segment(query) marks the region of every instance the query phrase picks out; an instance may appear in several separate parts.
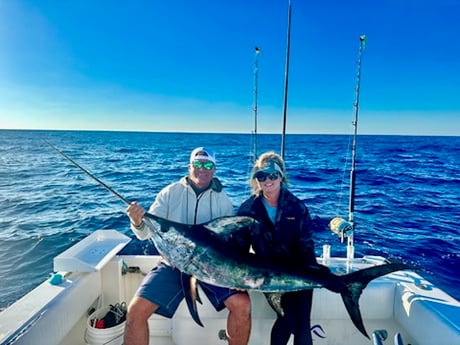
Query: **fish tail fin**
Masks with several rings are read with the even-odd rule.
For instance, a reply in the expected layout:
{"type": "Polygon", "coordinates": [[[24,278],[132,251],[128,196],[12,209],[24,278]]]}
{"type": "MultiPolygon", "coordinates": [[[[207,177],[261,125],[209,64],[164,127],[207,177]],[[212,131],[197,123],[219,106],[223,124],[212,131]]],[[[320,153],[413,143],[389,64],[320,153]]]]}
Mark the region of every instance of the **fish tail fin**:
{"type": "Polygon", "coordinates": [[[190,314],[195,322],[202,327],[204,327],[199,317],[198,312],[197,306],[196,302],[202,303],[198,293],[198,290],[196,278],[192,276],[182,273],[181,278],[182,287],[187,306],[189,310],[190,314]]]}
{"type": "Polygon", "coordinates": [[[363,335],[369,338],[364,326],[359,306],[359,299],[364,289],[368,284],[368,283],[374,279],[396,271],[412,268],[409,265],[401,263],[390,263],[387,264],[369,267],[340,277],[344,283],[344,287],[340,292],[343,301],[347,311],[353,323],[363,335]]]}

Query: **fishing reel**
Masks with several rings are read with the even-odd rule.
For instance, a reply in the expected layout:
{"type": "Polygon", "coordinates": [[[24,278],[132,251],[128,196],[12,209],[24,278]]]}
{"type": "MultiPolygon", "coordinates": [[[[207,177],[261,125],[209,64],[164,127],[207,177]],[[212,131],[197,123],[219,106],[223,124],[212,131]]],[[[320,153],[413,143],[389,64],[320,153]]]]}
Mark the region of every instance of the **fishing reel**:
{"type": "Polygon", "coordinates": [[[338,235],[340,237],[342,244],[345,237],[349,237],[352,236],[353,230],[353,225],[351,222],[347,221],[342,218],[338,217],[335,217],[330,221],[329,226],[330,230],[334,233],[338,235]]]}
{"type": "Polygon", "coordinates": [[[347,239],[347,259],[351,261],[354,257],[353,230],[354,229],[352,221],[347,221],[339,217],[335,217],[329,222],[329,227],[332,232],[336,234],[340,237],[341,243],[343,243],[345,236],[347,239]]]}

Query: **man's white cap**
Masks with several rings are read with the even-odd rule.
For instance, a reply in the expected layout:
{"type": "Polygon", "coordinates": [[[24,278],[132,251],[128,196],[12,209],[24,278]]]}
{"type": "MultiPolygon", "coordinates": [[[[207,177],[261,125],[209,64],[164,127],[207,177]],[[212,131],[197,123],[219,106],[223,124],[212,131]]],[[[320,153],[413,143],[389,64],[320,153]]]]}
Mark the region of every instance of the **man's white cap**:
{"type": "Polygon", "coordinates": [[[206,160],[216,164],[215,156],[213,151],[207,148],[203,147],[196,147],[192,152],[190,156],[190,163],[197,160],[206,160]]]}

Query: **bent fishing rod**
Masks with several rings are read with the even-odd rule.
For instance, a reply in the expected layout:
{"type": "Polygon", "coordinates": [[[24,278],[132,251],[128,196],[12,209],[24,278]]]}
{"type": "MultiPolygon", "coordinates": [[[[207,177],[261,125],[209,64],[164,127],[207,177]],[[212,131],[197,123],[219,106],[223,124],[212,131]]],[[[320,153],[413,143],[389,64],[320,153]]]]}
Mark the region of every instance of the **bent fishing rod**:
{"type": "MultiPolygon", "coordinates": [[[[129,206],[130,202],[120,194],[112,188],[98,178],[93,174],[76,162],[70,157],[55,146],[43,138],[42,140],[73,165],[78,168],[95,181],[120,200],[127,206],[129,206]]],[[[167,219],[165,219],[146,212],[144,215],[145,218],[149,218],[156,221],[163,221],[167,219]]],[[[153,228],[153,224],[147,224],[148,226],[153,228]]]]}

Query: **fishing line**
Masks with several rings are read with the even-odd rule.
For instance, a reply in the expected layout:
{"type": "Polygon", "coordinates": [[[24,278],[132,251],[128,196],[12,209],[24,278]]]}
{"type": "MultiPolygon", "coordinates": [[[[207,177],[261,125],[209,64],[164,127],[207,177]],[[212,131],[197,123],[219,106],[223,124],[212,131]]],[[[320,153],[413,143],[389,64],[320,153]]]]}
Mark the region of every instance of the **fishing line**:
{"type": "Polygon", "coordinates": [[[343,158],[344,159],[344,163],[343,167],[342,172],[341,184],[336,207],[336,216],[339,216],[340,212],[340,209],[342,209],[342,198],[344,197],[345,193],[345,176],[348,171],[349,171],[348,168],[349,164],[352,139],[353,138],[349,137],[346,152],[343,158]]]}

